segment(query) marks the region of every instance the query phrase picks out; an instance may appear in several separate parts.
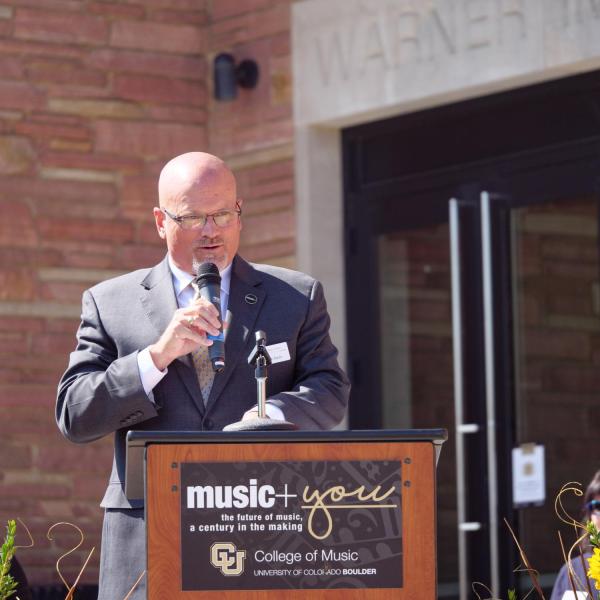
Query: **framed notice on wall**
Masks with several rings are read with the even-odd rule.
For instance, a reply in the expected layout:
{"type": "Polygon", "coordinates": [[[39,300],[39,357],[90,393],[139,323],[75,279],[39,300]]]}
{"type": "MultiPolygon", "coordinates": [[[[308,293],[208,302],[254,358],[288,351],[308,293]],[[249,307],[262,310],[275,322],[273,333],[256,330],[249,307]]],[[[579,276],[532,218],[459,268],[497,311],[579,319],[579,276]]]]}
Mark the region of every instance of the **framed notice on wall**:
{"type": "Polygon", "coordinates": [[[250,441],[247,434],[222,434],[222,443],[214,436],[190,443],[156,443],[147,445],[146,513],[148,536],[148,598],[324,598],[435,598],[435,478],[436,444],[431,440],[378,440],[377,432],[371,432],[371,440],[345,432],[333,432],[314,438],[297,432],[284,434],[262,434],[262,441],[250,441]]]}

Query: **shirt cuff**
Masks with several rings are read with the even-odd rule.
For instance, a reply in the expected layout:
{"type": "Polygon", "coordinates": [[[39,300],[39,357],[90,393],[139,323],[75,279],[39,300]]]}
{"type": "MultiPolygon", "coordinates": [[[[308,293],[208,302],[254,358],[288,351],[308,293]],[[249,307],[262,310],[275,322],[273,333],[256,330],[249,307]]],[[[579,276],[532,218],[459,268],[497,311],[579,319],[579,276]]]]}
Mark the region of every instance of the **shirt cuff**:
{"type": "Polygon", "coordinates": [[[276,420],[285,421],[285,417],[283,411],[278,407],[272,404],[267,401],[265,405],[265,411],[268,417],[276,420]]]}
{"type": "Polygon", "coordinates": [[[150,354],[149,348],[146,348],[137,354],[137,361],[140,378],[145,392],[148,396],[153,389],[163,378],[168,373],[168,367],[163,371],[158,370],[154,363],[150,354]]]}

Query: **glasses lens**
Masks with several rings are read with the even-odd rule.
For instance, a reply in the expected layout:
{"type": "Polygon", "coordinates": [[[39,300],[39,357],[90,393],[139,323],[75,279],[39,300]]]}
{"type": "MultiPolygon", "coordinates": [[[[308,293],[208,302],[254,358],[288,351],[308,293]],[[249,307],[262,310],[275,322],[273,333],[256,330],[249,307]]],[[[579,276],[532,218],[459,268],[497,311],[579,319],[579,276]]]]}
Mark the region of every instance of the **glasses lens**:
{"type": "Polygon", "coordinates": [[[181,216],[171,215],[166,209],[164,212],[175,221],[184,229],[189,229],[204,228],[208,218],[212,218],[214,223],[219,227],[223,228],[228,226],[232,222],[235,215],[238,214],[237,211],[224,211],[209,215],[187,215],[181,216]]]}
{"type": "Polygon", "coordinates": [[[231,223],[234,213],[230,211],[225,211],[212,215],[215,223],[219,227],[225,227],[231,223]]]}
{"type": "Polygon", "coordinates": [[[200,215],[199,216],[193,215],[188,216],[184,216],[180,218],[180,223],[183,229],[189,229],[202,228],[206,222],[206,216],[200,215]]]}

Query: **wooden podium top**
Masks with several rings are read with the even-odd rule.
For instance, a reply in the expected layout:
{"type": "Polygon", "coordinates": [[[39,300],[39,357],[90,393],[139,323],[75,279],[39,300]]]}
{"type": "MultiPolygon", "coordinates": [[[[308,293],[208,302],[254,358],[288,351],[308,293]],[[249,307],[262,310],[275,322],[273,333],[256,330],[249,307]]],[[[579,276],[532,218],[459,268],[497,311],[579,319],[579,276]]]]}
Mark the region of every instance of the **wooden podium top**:
{"type": "Polygon", "coordinates": [[[127,450],[125,492],[128,499],[140,499],[144,497],[144,461],[146,447],[152,444],[199,444],[278,443],[287,442],[291,443],[340,442],[433,442],[436,452],[436,465],[440,454],[442,445],[447,439],[447,429],[435,429],[383,430],[286,431],[248,432],[231,432],[209,431],[202,432],[188,431],[129,431],[127,435],[127,450]]]}

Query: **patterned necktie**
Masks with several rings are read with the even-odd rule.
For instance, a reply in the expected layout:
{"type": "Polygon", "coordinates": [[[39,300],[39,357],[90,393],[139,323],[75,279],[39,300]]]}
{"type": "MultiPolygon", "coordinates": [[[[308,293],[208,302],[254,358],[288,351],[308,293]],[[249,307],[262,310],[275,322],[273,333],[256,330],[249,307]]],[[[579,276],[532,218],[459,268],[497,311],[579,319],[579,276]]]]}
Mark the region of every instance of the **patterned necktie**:
{"type": "Polygon", "coordinates": [[[205,407],[207,404],[214,379],[214,373],[207,346],[200,346],[198,349],[192,352],[192,356],[205,407]]]}
{"type": "MultiPolygon", "coordinates": [[[[214,373],[209,356],[208,346],[201,346],[191,353],[205,407],[207,404],[214,379],[214,373]]],[[[194,297],[199,297],[199,290],[194,280],[190,284],[194,291],[194,297]]]]}

